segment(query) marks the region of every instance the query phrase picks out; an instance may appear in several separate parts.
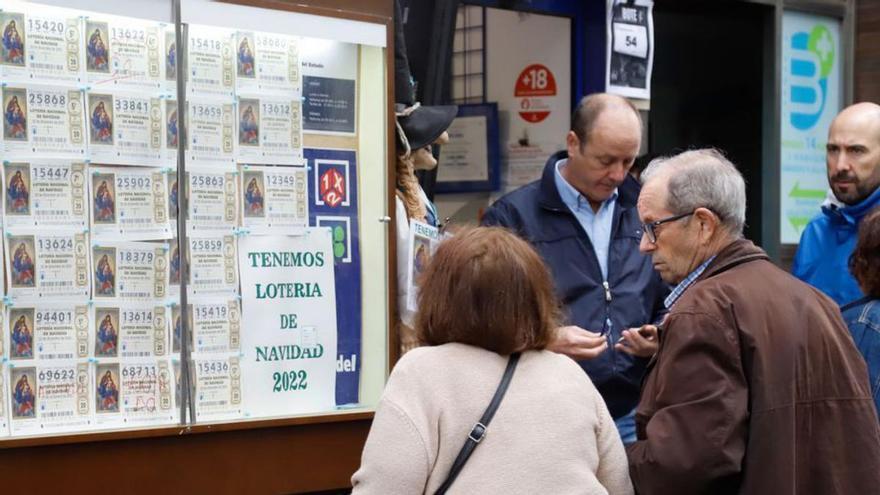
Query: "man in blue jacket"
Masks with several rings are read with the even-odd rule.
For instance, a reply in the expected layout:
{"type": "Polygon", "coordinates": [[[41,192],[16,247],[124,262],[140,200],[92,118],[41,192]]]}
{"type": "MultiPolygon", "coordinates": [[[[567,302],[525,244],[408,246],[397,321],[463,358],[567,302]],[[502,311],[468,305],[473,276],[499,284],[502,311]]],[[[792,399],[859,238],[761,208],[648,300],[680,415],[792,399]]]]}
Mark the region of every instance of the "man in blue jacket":
{"type": "Polygon", "coordinates": [[[853,251],[857,237],[859,222],[874,208],[880,206],[880,105],[865,102],[851,105],[839,113],[831,123],[826,149],[826,159],[828,178],[833,196],[829,194],[821,208],[821,212],[805,227],[793,264],[792,272],[795,276],[821,290],[841,305],[860,299],[863,294],[848,268],[848,261],[853,251]]]}
{"type": "Polygon", "coordinates": [[[633,413],[639,397],[640,382],[648,359],[657,350],[656,328],[650,323],[658,323],[664,312],[663,300],[669,291],[653,268],[650,259],[639,252],[642,228],[635,205],[641,187],[628,173],[639,151],[641,139],[641,119],[635,107],[624,98],[606,94],[595,94],[582,99],[573,114],[571,128],[566,137],[566,149],[549,157],[541,179],[502,197],[485,214],[482,224],[508,227],[533,244],[551,270],[559,297],[565,306],[568,326],[560,328],[551,350],[569,355],[581,364],[604,398],[626,444],[635,440],[633,413]]]}

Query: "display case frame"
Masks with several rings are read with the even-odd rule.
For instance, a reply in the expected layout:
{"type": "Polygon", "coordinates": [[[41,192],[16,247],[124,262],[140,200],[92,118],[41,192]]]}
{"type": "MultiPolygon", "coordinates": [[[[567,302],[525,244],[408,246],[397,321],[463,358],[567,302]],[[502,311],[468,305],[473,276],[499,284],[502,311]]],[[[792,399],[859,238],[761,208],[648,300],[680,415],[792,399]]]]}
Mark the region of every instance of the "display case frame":
{"type": "MultiPolygon", "coordinates": [[[[396,310],[394,262],[395,248],[390,233],[394,231],[392,211],[394,196],[393,160],[395,155],[393,113],[393,7],[391,1],[329,1],[308,5],[271,0],[241,0],[216,3],[313,15],[380,26],[384,31],[384,48],[371,51],[369,63],[381,62],[383,100],[369,109],[383,113],[382,139],[377,142],[356,142],[358,152],[372,145],[371,156],[384,156],[383,173],[373,178],[384,186],[385,196],[380,208],[361,214],[361,222],[370,221],[382,225],[383,249],[372,258],[384,260],[385,304],[377,310],[384,314],[384,324],[379,328],[362,328],[363,361],[369,359],[369,369],[361,372],[359,407],[289,417],[205,423],[186,421],[174,426],[5,439],[0,442],[0,471],[7,479],[40,480],[40,490],[74,492],[98,489],[109,489],[134,493],[151,492],[163,487],[183,491],[230,493],[251,492],[295,492],[325,490],[344,487],[359,462],[360,452],[372,419],[372,413],[391,365],[397,357],[397,339],[390,322],[396,310]],[[81,474],[95,470],[97,466],[112,466],[113,476],[89,477],[81,474]]],[[[346,147],[345,137],[321,136],[312,140],[324,148],[346,147]]]]}

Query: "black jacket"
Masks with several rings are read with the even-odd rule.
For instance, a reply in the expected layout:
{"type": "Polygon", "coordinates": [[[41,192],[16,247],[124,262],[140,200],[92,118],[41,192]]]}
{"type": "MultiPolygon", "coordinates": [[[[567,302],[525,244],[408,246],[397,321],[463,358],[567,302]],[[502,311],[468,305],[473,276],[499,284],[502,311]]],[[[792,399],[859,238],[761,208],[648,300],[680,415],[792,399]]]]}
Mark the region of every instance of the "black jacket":
{"type": "Polygon", "coordinates": [[[595,332],[604,330],[606,317],[611,319],[608,350],[595,359],[580,362],[604,398],[614,418],[628,414],[638,403],[640,384],[647,360],[632,357],[613,348],[624,329],[658,321],[666,311],[662,301],[670,290],[654,270],[649,256],[639,253],[639,247],[642,231],[636,208],[640,187],[636,180],[628,176],[618,189],[618,196],[613,215],[612,238],[609,246],[608,281],[610,294],[606,296],[599,263],[589,238],[574,215],[562,201],[555,183],[555,163],[568,156],[564,150],[549,157],[541,179],[506,195],[494,203],[482,219],[483,225],[499,225],[509,228],[528,241],[537,249],[552,272],[558,295],[566,308],[567,323],[595,332]]]}

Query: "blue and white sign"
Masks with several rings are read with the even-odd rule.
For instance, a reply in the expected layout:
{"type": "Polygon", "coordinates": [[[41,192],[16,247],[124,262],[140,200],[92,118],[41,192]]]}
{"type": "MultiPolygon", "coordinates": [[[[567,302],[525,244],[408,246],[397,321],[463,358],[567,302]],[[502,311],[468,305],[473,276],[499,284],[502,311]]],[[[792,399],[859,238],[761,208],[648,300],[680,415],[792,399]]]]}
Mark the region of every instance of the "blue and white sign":
{"type": "Polygon", "coordinates": [[[825,155],[825,148],[829,126],[842,106],[842,53],[840,39],[840,23],[839,19],[794,12],[785,12],[783,18],[781,111],[780,240],[786,244],[798,244],[803,229],[812,217],[816,215],[828,189],[825,155]]]}

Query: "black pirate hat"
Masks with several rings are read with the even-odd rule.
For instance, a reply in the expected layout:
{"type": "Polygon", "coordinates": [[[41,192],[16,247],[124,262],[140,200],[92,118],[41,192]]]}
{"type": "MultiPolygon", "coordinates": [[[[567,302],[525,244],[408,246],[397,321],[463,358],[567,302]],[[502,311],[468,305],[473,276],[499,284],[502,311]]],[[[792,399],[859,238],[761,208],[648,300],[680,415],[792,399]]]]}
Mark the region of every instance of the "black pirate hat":
{"type": "Polygon", "coordinates": [[[421,106],[417,104],[415,108],[411,107],[407,108],[402,105],[396,105],[398,126],[397,133],[398,148],[405,151],[407,141],[411,150],[416,150],[434,143],[449,127],[457,114],[457,106],[453,105],[441,106],[421,106]],[[402,130],[404,137],[400,135],[402,130]]]}

